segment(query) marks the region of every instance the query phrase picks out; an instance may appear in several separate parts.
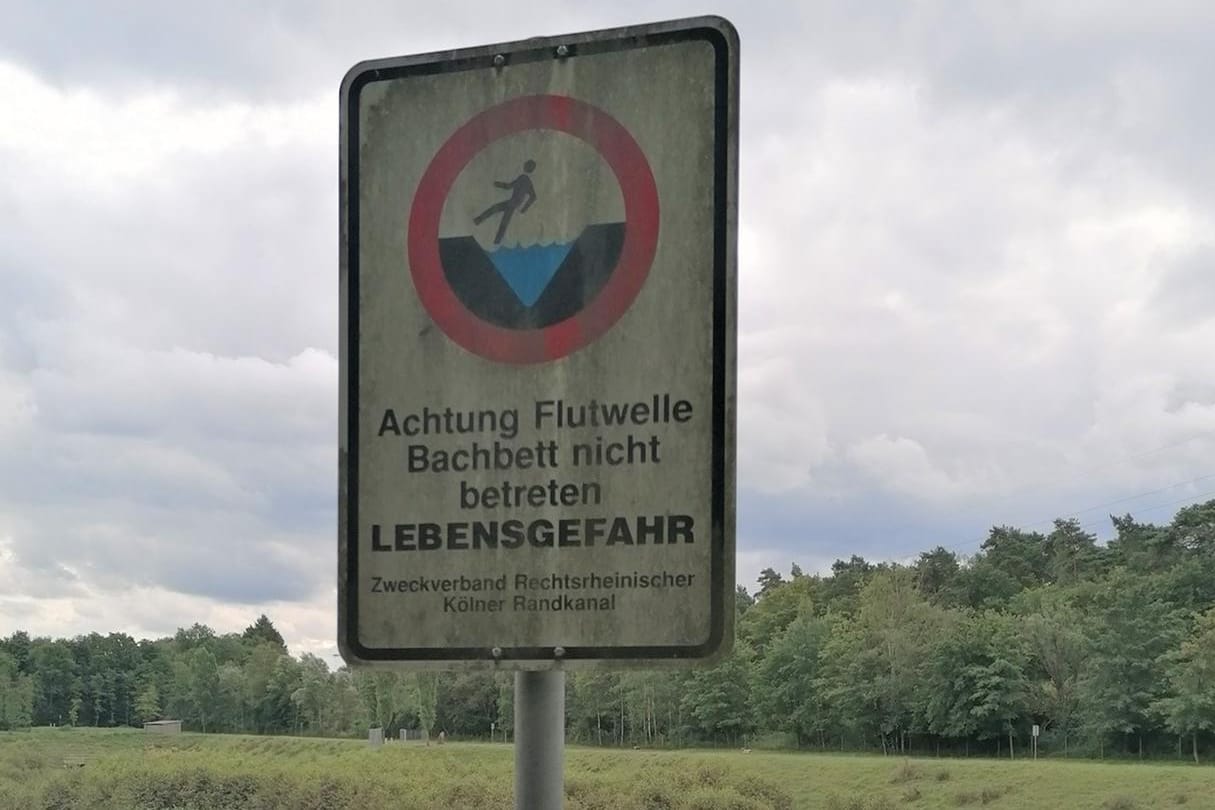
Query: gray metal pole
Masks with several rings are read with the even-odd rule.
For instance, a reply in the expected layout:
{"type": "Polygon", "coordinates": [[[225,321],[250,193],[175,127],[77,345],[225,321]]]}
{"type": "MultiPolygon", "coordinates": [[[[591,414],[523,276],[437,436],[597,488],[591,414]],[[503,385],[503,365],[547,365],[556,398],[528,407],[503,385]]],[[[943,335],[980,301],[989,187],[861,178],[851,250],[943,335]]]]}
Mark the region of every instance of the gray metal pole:
{"type": "Polygon", "coordinates": [[[515,739],[515,810],[561,810],[563,803],[563,771],[565,710],[564,699],[565,671],[517,672],[515,676],[514,709],[515,739]]]}

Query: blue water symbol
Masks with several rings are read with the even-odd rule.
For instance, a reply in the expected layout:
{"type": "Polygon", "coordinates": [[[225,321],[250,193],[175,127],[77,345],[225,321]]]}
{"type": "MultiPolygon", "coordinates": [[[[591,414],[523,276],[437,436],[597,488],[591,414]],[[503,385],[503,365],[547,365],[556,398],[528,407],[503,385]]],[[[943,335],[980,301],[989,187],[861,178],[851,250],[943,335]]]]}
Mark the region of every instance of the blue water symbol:
{"type": "Polygon", "coordinates": [[[490,260],[524,306],[529,307],[536,303],[569,253],[574,242],[512,247],[500,247],[488,253],[490,260]]]}

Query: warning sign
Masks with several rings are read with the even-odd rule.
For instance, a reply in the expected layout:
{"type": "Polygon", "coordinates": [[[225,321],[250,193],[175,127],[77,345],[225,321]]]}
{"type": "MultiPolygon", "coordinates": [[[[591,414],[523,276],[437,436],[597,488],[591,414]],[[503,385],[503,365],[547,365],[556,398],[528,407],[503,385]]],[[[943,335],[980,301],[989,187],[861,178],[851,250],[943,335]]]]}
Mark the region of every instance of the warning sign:
{"type": "Polygon", "coordinates": [[[646,157],[629,132],[607,113],[573,97],[548,94],[516,98],[488,109],[467,122],[444,143],[422,177],[412,205],[409,226],[409,263],[419,298],[440,327],[458,344],[488,359],[517,364],[555,360],[595,340],[618,320],[642,288],[654,257],[659,227],[657,190],[646,157]],[[478,187],[465,180],[457,196],[482,201],[488,191],[502,198],[471,217],[467,205],[446,205],[456,183],[470,163],[499,140],[534,132],[567,134],[596,151],[599,161],[558,154],[578,151],[568,139],[550,139],[545,167],[529,156],[520,163],[509,161],[510,149],[496,150],[499,160],[485,163],[498,179],[478,187]],[[563,171],[551,202],[528,212],[538,200],[532,175],[563,171]],[[570,206],[570,198],[586,197],[581,183],[601,189],[589,206],[570,206]],[[569,162],[581,163],[572,175],[567,174],[569,162]],[[585,222],[571,222],[571,214],[581,214],[585,222]]]}
{"type": "Polygon", "coordinates": [[[703,661],[729,648],[734,610],[734,362],[737,39],[731,26],[717,17],[359,64],[348,73],[342,91],[342,418],[339,508],[339,641],[346,660],[434,666],[471,665],[530,668],[606,661],[703,661]]]}

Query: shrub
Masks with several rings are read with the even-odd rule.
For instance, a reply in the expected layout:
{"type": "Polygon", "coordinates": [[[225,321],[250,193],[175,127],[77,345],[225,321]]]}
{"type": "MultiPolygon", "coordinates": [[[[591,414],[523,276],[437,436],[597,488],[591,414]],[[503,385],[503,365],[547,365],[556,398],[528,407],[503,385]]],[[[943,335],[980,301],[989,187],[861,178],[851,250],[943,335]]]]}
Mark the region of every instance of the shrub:
{"type": "Polygon", "coordinates": [[[909,760],[904,760],[895,770],[890,778],[890,783],[904,783],[918,778],[919,774],[919,769],[913,765],[909,760]]]}
{"type": "Polygon", "coordinates": [[[775,810],[794,810],[792,797],[775,785],[753,776],[746,775],[736,780],[735,789],[742,795],[749,798],[758,800],[766,809],[775,810]]]}
{"type": "Polygon", "coordinates": [[[723,784],[725,780],[726,773],[725,769],[719,766],[703,762],[697,770],[695,784],[708,787],[717,787],[723,784]]]}
{"type": "Polygon", "coordinates": [[[992,787],[986,787],[981,790],[979,798],[982,804],[987,804],[1000,798],[1005,792],[1003,789],[992,787]]]}
{"type": "Polygon", "coordinates": [[[847,798],[843,798],[835,794],[828,794],[825,805],[827,810],[866,810],[865,802],[862,797],[856,796],[847,798]]]}
{"type": "Polygon", "coordinates": [[[1103,804],[1104,810],[1135,810],[1137,804],[1133,798],[1123,795],[1108,798],[1103,804]]]}
{"type": "Polygon", "coordinates": [[[951,780],[951,772],[947,769],[936,772],[935,778],[939,782],[943,782],[951,780]]]}
{"type": "Polygon", "coordinates": [[[917,787],[913,786],[904,791],[902,795],[902,801],[905,803],[915,802],[921,798],[921,792],[917,787]]]}
{"type": "Polygon", "coordinates": [[[640,806],[646,810],[671,810],[676,806],[670,791],[666,785],[651,784],[642,788],[639,794],[640,806]]]}
{"type": "Polygon", "coordinates": [[[694,792],[688,797],[686,807],[690,810],[768,810],[764,805],[729,789],[721,790],[702,789],[694,792]]]}

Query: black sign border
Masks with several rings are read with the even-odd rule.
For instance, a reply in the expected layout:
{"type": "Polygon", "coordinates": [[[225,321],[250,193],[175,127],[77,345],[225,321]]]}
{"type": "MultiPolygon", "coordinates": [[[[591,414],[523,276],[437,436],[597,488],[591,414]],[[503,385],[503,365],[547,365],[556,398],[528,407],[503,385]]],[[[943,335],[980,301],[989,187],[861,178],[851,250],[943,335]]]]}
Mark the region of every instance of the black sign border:
{"type": "Polygon", "coordinates": [[[556,661],[655,662],[693,662],[726,654],[732,644],[734,604],[733,562],[734,504],[735,293],[736,213],[732,206],[737,188],[738,36],[732,24],[720,17],[709,17],[363,63],[348,71],[341,88],[342,143],[340,147],[341,329],[339,496],[338,639],[341,654],[348,663],[487,664],[542,664],[556,661]],[[491,69],[508,65],[696,41],[708,42],[714,50],[713,326],[710,634],[705,643],[694,645],[487,647],[367,647],[358,640],[358,557],[359,337],[359,97],[362,89],[375,82],[425,75],[491,69]]]}

